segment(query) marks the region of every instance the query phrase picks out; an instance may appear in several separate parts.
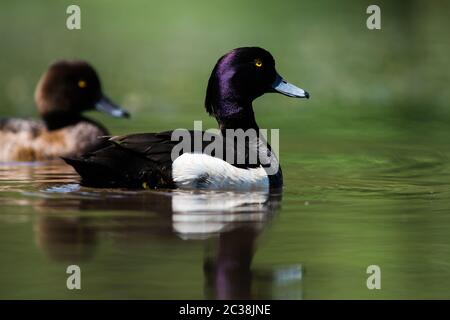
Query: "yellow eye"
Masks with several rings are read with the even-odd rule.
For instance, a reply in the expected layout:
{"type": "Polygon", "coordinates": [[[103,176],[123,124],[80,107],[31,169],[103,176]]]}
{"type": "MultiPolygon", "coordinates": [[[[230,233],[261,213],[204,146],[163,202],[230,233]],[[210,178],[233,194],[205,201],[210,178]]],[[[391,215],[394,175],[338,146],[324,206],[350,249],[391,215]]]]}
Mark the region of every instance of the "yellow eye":
{"type": "Polygon", "coordinates": [[[262,67],[262,61],[260,59],[256,59],[255,62],[255,66],[259,68],[260,67],[262,67]]]}
{"type": "Polygon", "coordinates": [[[84,88],[88,86],[87,85],[86,81],[82,80],[80,80],[78,81],[78,85],[80,88],[84,88]]]}

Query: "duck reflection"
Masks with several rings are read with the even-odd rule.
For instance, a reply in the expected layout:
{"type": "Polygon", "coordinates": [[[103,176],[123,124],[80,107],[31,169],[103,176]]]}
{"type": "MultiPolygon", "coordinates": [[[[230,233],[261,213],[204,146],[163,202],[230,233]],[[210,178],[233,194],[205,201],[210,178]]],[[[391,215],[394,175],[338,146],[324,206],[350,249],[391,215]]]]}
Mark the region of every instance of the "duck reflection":
{"type": "Polygon", "coordinates": [[[251,287],[252,287],[253,273],[251,270],[251,263],[256,247],[256,240],[259,234],[260,230],[249,226],[242,226],[231,231],[220,234],[216,250],[216,256],[210,259],[206,259],[204,263],[205,285],[205,292],[206,298],[213,299],[249,299],[253,298],[251,287]]]}
{"type": "Polygon", "coordinates": [[[253,299],[252,288],[253,273],[251,269],[251,262],[257,247],[257,239],[280,206],[281,198],[281,193],[271,193],[256,192],[242,194],[226,193],[191,195],[183,194],[173,198],[173,228],[183,239],[202,238],[208,238],[216,234],[214,253],[213,257],[206,256],[204,262],[203,269],[205,277],[205,297],[211,299],[253,299]]]}
{"type": "Polygon", "coordinates": [[[88,224],[86,218],[70,217],[57,217],[49,215],[43,215],[38,218],[35,228],[36,242],[39,248],[50,258],[55,261],[70,263],[78,263],[89,260],[93,257],[95,246],[97,243],[97,230],[88,224]]]}
{"type": "Polygon", "coordinates": [[[34,226],[36,245],[50,260],[66,264],[76,264],[92,260],[101,250],[96,250],[104,240],[113,241],[115,247],[122,247],[126,250],[133,245],[156,243],[178,247],[181,241],[204,242],[206,248],[203,261],[204,287],[205,297],[219,299],[286,298],[277,294],[277,287],[280,282],[301,279],[301,271],[298,267],[275,270],[252,269],[252,260],[261,238],[279,209],[282,197],[281,192],[237,192],[163,190],[159,191],[143,191],[96,189],[84,188],[73,182],[76,177],[71,168],[56,162],[29,164],[4,164],[0,166],[0,182],[14,182],[14,188],[7,186],[10,196],[2,195],[0,202],[5,204],[32,206],[38,213],[34,226]],[[13,193],[19,193],[22,197],[15,197],[13,193]]]}
{"type": "Polygon", "coordinates": [[[272,277],[267,277],[267,273],[256,271],[257,286],[266,288],[255,293],[255,273],[251,267],[253,257],[258,246],[258,241],[279,208],[282,197],[281,193],[254,192],[238,193],[233,192],[141,191],[94,190],[73,185],[46,185],[43,191],[46,196],[35,202],[34,206],[40,213],[35,229],[37,245],[50,259],[62,262],[75,263],[92,259],[101,236],[106,234],[119,245],[126,246],[131,242],[162,241],[175,244],[180,241],[195,240],[205,241],[206,250],[203,263],[204,283],[204,293],[206,298],[223,299],[238,299],[271,298],[272,277]]]}

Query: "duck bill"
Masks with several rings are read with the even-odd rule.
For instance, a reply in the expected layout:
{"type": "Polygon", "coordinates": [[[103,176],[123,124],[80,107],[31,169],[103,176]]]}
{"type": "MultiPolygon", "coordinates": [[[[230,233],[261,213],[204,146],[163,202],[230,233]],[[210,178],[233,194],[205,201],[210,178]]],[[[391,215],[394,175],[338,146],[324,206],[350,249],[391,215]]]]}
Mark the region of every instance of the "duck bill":
{"type": "Polygon", "coordinates": [[[112,102],[110,99],[105,96],[102,96],[102,97],[95,105],[96,110],[106,113],[114,117],[124,118],[128,118],[130,116],[128,112],[112,102]]]}
{"type": "Polygon", "coordinates": [[[279,75],[277,75],[276,81],[272,84],[272,88],[273,92],[277,92],[290,97],[299,98],[305,98],[309,99],[310,96],[309,93],[302,89],[290,83],[285,80],[279,75]]]}

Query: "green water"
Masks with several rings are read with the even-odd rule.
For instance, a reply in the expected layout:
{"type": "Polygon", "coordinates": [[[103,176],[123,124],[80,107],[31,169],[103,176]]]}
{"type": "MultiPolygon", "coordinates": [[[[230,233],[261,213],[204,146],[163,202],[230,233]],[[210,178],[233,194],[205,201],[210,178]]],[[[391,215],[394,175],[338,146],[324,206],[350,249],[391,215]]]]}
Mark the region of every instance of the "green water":
{"type": "Polygon", "coordinates": [[[235,1],[217,3],[176,1],[169,3],[134,1],[116,5],[106,1],[82,1],[82,31],[65,30],[65,9],[69,2],[24,1],[0,4],[0,110],[2,116],[34,116],[33,89],[40,75],[50,62],[63,57],[88,59],[98,70],[106,93],[135,115],[129,120],[118,120],[94,113],[89,114],[117,134],[193,126],[193,120],[204,120],[203,128],[215,127],[215,122],[206,115],[202,107],[207,78],[217,58],[232,47],[255,44],[271,50],[277,61],[278,72],[290,81],[311,92],[312,100],[301,101],[270,94],[255,101],[255,112],[261,128],[280,128],[280,159],[286,184],[282,195],[85,189],[72,169],[58,162],[30,164],[0,164],[0,298],[53,298],[82,299],[105,298],[184,299],[225,298],[312,299],[360,298],[375,299],[450,298],[450,147],[449,73],[448,4],[432,1],[413,1],[395,4],[382,0],[382,31],[368,31],[365,26],[367,2],[287,1],[235,1]],[[82,269],[82,290],[66,289],[66,268],[75,263],[82,269]],[[368,290],[366,269],[370,264],[381,267],[381,290],[368,290]]]}

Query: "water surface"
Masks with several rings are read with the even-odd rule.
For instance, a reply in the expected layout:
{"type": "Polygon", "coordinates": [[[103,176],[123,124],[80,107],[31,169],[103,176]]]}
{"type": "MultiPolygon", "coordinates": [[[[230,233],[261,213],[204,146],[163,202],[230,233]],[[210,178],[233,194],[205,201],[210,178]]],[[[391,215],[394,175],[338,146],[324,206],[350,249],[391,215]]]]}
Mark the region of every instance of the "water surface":
{"type": "Polygon", "coordinates": [[[96,189],[80,187],[77,174],[61,162],[10,164],[0,165],[0,249],[2,253],[0,294],[2,298],[195,298],[245,298],[290,299],[339,298],[449,298],[450,271],[450,216],[448,154],[416,145],[410,148],[403,146],[401,153],[393,146],[360,145],[352,140],[353,153],[347,144],[329,146],[324,153],[321,146],[302,144],[303,153],[286,154],[282,159],[286,185],[282,194],[191,191],[96,189]],[[82,291],[66,290],[66,266],[78,264],[82,270],[82,291]],[[374,263],[382,269],[382,290],[369,291],[366,286],[366,268],[374,263]]]}
{"type": "Polygon", "coordinates": [[[255,100],[255,112],[260,128],[280,130],[280,159],[286,184],[282,194],[213,192],[105,190],[80,187],[77,174],[60,162],[0,164],[0,298],[65,298],[69,299],[114,298],[172,299],[237,298],[297,299],[368,298],[450,298],[450,117],[448,84],[450,80],[449,2],[411,0],[406,3],[381,0],[382,29],[374,31],[366,28],[368,1],[234,0],[218,3],[214,1],[160,1],[136,0],[124,2],[78,0],[82,14],[82,30],[68,31],[65,25],[67,2],[27,1],[0,2],[0,117],[37,116],[32,96],[38,79],[51,62],[61,59],[86,59],[98,70],[105,93],[132,113],[130,119],[120,121],[91,111],[85,115],[103,123],[113,134],[160,131],[178,128],[192,129],[194,120],[203,120],[203,130],[217,125],[204,111],[203,103],[208,77],[218,58],[233,47],[262,46],[275,56],[278,70],[283,77],[311,93],[311,100],[301,101],[271,94],[255,100]],[[75,263],[82,269],[82,291],[66,289],[66,268],[75,263]],[[367,266],[379,265],[382,273],[381,290],[367,290],[367,266]]]}

